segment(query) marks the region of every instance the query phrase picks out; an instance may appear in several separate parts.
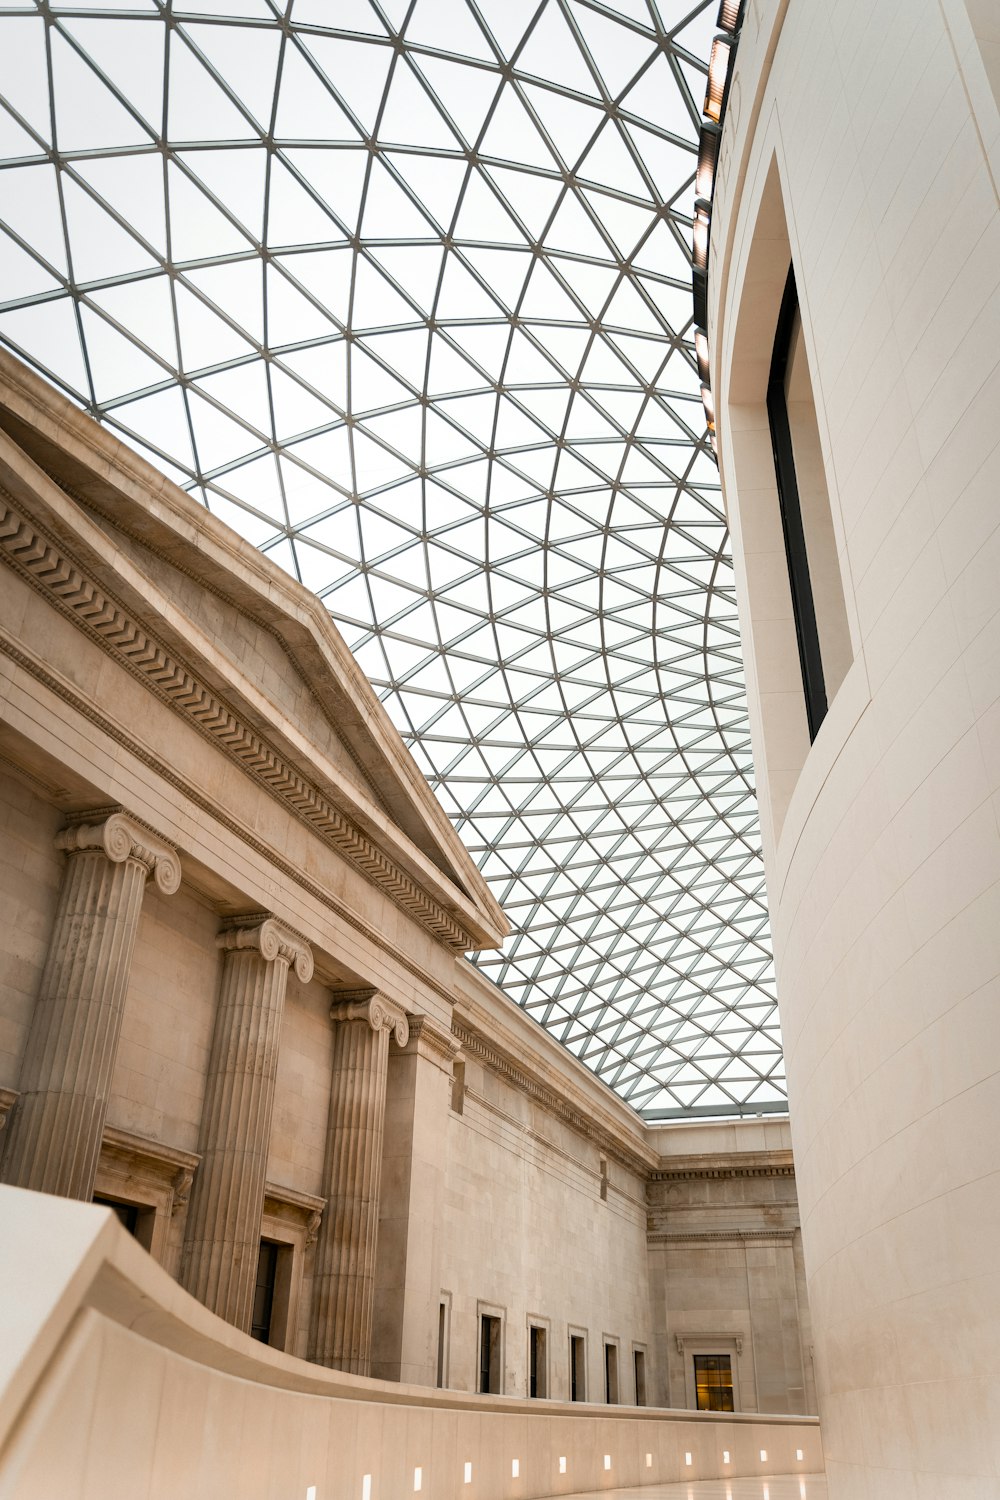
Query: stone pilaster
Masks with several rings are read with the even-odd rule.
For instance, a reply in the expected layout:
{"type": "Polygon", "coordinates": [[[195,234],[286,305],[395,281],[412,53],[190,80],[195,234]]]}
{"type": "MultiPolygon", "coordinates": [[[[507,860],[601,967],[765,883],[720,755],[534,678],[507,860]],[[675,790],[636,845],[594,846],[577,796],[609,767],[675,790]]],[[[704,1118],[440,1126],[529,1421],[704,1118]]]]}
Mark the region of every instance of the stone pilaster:
{"type": "Polygon", "coordinates": [[[114,808],[78,816],[55,840],[67,857],[52,938],[30,1026],[19,1082],[19,1096],[7,1131],[2,1177],[6,1183],[85,1200],[92,1198],[145,883],[151,874],[164,895],[178,890],[182,870],[175,850],[127,814],[114,808]]]}
{"type": "Polygon", "coordinates": [[[373,989],[339,995],[331,1009],[335,1033],[327,1149],[326,1188],[328,1203],[317,1248],[310,1358],[320,1364],[363,1375],[370,1374],[374,1289],[389,1038],[393,1032],[400,1047],[409,1040],[406,1012],[373,989]]]}
{"type": "Polygon", "coordinates": [[[304,984],[313,976],[313,958],[307,942],[271,916],[258,914],[227,927],[216,939],[224,954],[220,996],[213,1035],[199,1149],[202,1157],[191,1194],[180,1282],[207,1307],[237,1327],[249,1332],[258,1255],[280,1030],[290,965],[304,984]]]}

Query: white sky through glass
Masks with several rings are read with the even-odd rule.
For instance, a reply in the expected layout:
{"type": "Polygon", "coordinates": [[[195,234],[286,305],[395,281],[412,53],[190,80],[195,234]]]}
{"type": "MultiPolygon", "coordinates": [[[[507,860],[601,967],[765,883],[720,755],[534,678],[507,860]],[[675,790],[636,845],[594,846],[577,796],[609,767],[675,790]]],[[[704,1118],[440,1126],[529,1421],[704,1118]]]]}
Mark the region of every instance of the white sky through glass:
{"type": "Polygon", "coordinates": [[[182,6],[135,0],[130,5],[0,5],[0,339],[323,599],[514,926],[502,952],[479,955],[479,967],[616,1091],[649,1118],[786,1108],[732,574],[717,472],[708,446],[692,348],[689,236],[698,123],[716,4],[636,0],[210,0],[182,6]]]}

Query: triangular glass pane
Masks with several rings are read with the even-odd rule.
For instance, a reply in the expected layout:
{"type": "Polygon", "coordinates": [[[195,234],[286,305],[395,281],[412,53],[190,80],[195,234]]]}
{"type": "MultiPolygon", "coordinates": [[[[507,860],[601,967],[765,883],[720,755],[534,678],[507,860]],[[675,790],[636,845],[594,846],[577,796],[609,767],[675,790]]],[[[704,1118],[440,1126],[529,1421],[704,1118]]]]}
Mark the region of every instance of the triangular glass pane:
{"type": "Polygon", "coordinates": [[[199,61],[178,28],[171,33],[169,53],[170,86],[168,104],[168,138],[174,142],[193,142],[248,139],[253,133],[252,127],[211,74],[199,61]]]}
{"type": "Polygon", "coordinates": [[[255,241],[260,239],[262,231],[267,154],[262,147],[241,147],[228,150],[209,150],[182,153],[180,159],[199,183],[204,185],[229,214],[241,224],[255,241]]]}
{"type": "Polygon", "coordinates": [[[0,92],[5,100],[46,141],[51,140],[47,62],[45,38],[45,23],[42,18],[6,17],[4,21],[4,44],[0,51],[0,92]]]}
{"type": "Polygon", "coordinates": [[[119,156],[114,158],[95,158],[79,160],[74,165],[74,171],[90,185],[134,232],[142,236],[159,255],[166,256],[166,225],[163,157],[157,152],[119,156]]]}
{"type": "Polygon", "coordinates": [[[281,36],[274,28],[185,23],[184,32],[211,64],[230,90],[244,105],[265,130],[270,129],[273,106],[275,80],[281,36]]]}
{"type": "Polygon", "coordinates": [[[313,139],[355,141],[356,133],[350,121],[314,67],[307,59],[299,45],[289,39],[282,56],[280,77],[278,83],[278,105],[275,120],[275,137],[279,140],[313,139]]]}
{"type": "Polygon", "coordinates": [[[358,148],[318,148],[312,149],[289,149],[284,152],[285,157],[336,218],[344,224],[348,234],[353,235],[356,231],[364,187],[370,160],[369,153],[358,148]]]}
{"type": "Polygon", "coordinates": [[[64,297],[0,314],[0,335],[19,348],[61,385],[69,389],[84,400],[89,401],[89,384],[83,359],[73,302],[64,297]]]}
{"type": "Polygon", "coordinates": [[[187,373],[250,354],[252,350],[247,341],[182,284],[178,282],[175,287],[181,358],[181,366],[187,373]]]}
{"type": "Polygon", "coordinates": [[[164,55],[167,31],[160,17],[152,14],[148,19],[132,21],[120,17],[110,18],[65,20],[63,25],[67,33],[76,40],[101,71],[158,134],[162,127],[164,55]]]}
{"type": "Polygon", "coordinates": [[[175,262],[213,258],[251,249],[251,242],[212,202],[202,190],[174,161],[169,161],[167,172],[168,198],[170,214],[170,258],[175,262]]]}
{"type": "Polygon", "coordinates": [[[400,57],[393,71],[386,106],[379,125],[380,140],[386,143],[399,142],[410,146],[454,150],[460,146],[460,142],[446,122],[425,86],[417,81],[417,77],[404,59],[400,57]]]}
{"type": "Polygon", "coordinates": [[[92,310],[84,305],[80,311],[96,401],[103,402],[169,379],[173,371],[157,363],[92,310]]]}
{"type": "Polygon", "coordinates": [[[471,69],[459,63],[421,54],[417,60],[420,69],[468,145],[473,146],[478,142],[487,114],[500,83],[498,76],[479,69],[471,69]]]}
{"type": "Polygon", "coordinates": [[[573,35],[558,5],[550,1],[517,58],[518,70],[584,94],[599,95],[597,86],[573,35]]]}
{"type": "Polygon", "coordinates": [[[271,158],[267,195],[267,224],[266,239],[270,248],[291,245],[336,242],[342,239],[342,232],[337,224],[278,157],[271,158]]]}
{"type": "MultiPolygon", "coordinates": [[[[388,152],[387,157],[395,171],[406,183],[442,229],[450,230],[461,191],[468,175],[468,166],[464,159],[454,159],[441,156],[427,156],[411,153],[388,152]]],[[[420,232],[425,238],[431,231],[431,226],[424,221],[420,232]]]]}
{"type": "Polygon", "coordinates": [[[507,86],[501,90],[479,149],[484,155],[495,157],[502,161],[520,162],[551,171],[557,163],[513,87],[507,86]]]}
{"type": "Polygon", "coordinates": [[[492,61],[493,53],[484,35],[463,0],[417,0],[406,26],[406,40],[437,49],[492,61]]]}
{"type": "Polygon", "coordinates": [[[73,275],[76,282],[87,282],[156,268],[156,260],[81,187],[66,174],[63,181],[63,199],[68,231],[72,248],[73,275]]]}
{"type": "Polygon", "coordinates": [[[112,319],[155,354],[160,356],[171,368],[177,368],[177,353],[173,302],[169,280],[164,274],[93,291],[89,295],[89,300],[108,313],[112,319]]]}
{"type": "Polygon", "coordinates": [[[53,27],[51,38],[53,85],[56,109],[56,138],[60,152],[68,152],[97,147],[118,147],[148,145],[152,140],[151,132],[140,125],[58,31],[53,27]]]}
{"type": "MultiPolygon", "coordinates": [[[[628,27],[623,26],[576,0],[573,6],[574,19],[579,27],[592,58],[598,67],[609,95],[616,99],[632,81],[639,69],[658,48],[657,37],[650,31],[643,35],[628,27]]],[[[648,12],[642,19],[649,26],[648,12]]]]}
{"type": "Polygon", "coordinates": [[[361,232],[370,239],[427,238],[433,229],[425,216],[394,179],[382,163],[373,160],[362,217],[361,232]]]}
{"type": "Polygon", "coordinates": [[[372,133],[381,108],[388,71],[395,54],[391,47],[308,34],[302,40],[348,109],[357,119],[364,133],[372,133]]]}
{"type": "Polygon", "coordinates": [[[48,164],[5,169],[0,180],[0,216],[12,230],[55,269],[65,275],[66,270],[65,241],[55,169],[48,164]]]}
{"type": "Polygon", "coordinates": [[[14,301],[40,293],[60,290],[60,283],[42,267],[36,259],[21,247],[7,234],[0,232],[0,283],[5,301],[14,301]]]}

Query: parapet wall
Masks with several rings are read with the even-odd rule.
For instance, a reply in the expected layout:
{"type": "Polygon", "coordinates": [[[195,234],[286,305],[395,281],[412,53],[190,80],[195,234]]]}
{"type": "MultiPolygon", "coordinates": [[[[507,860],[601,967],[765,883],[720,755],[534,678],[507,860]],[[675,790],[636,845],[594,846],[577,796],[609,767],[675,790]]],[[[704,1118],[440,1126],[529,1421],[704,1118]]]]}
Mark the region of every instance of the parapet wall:
{"type": "Polygon", "coordinates": [[[152,1500],[199,1500],[230,1495],[246,1500],[396,1500],[419,1491],[443,1500],[496,1500],[506,1496],[535,1497],[685,1478],[817,1471],[823,1463],[816,1419],[697,1416],[647,1410],[615,1416],[600,1408],[438,1392],[326,1371],[257,1344],[202,1308],[136,1245],[108,1210],[5,1187],[0,1192],[0,1283],[23,1291],[9,1313],[0,1358],[0,1493],[4,1500],[99,1500],[140,1495],[152,1500]]]}

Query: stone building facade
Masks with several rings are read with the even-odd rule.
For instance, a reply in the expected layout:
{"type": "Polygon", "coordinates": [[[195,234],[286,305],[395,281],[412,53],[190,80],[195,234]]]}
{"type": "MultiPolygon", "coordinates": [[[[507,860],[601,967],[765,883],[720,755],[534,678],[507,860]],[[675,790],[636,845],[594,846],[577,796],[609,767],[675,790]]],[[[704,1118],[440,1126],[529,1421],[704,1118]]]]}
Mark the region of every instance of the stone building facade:
{"type": "Polygon", "coordinates": [[[694,1356],[729,1359],[735,1400],[744,1411],[809,1412],[814,1403],[788,1126],[777,1120],[651,1129],[484,978],[464,955],[503,940],[505,919],[319,602],[13,359],[0,355],[0,873],[7,916],[0,939],[0,1179],[21,1187],[113,1204],[143,1247],[214,1313],[290,1354],[354,1374],[465,1391],[694,1406],[694,1356]]]}

